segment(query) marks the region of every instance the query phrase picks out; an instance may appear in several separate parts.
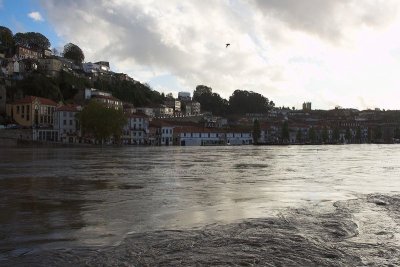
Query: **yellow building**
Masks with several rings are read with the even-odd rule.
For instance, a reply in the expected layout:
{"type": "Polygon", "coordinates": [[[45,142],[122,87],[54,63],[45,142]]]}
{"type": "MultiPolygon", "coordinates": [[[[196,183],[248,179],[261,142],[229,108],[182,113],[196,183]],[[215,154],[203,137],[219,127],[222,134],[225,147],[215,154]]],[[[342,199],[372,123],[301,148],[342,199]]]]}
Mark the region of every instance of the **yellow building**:
{"type": "Polygon", "coordinates": [[[13,118],[15,122],[22,126],[30,127],[35,126],[50,127],[53,123],[53,114],[57,106],[57,103],[50,99],[33,96],[28,96],[24,98],[7,105],[6,110],[8,116],[13,118]]]}

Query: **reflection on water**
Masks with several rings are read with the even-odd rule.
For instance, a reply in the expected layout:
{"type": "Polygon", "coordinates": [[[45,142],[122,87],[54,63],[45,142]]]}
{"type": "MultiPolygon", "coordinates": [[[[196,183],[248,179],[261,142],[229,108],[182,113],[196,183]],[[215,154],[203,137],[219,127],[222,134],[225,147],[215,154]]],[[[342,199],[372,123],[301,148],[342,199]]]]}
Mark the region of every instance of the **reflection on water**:
{"type": "Polygon", "coordinates": [[[212,223],[226,223],[245,218],[263,217],[277,213],[280,209],[302,205],[309,202],[320,205],[327,201],[352,198],[362,193],[377,193],[398,192],[400,183],[397,178],[400,167],[400,151],[397,145],[350,145],[342,146],[238,147],[185,147],[151,148],[147,147],[99,148],[0,148],[0,253],[11,253],[15,255],[46,247],[68,247],[113,244],[120,241],[127,233],[161,229],[193,228],[212,223]]]}

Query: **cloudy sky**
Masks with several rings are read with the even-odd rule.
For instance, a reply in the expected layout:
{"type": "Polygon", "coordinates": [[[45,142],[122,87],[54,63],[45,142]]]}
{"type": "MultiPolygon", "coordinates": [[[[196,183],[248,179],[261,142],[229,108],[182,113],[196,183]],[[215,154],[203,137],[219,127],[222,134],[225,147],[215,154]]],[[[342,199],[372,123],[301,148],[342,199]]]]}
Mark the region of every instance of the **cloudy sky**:
{"type": "Polygon", "coordinates": [[[184,91],[192,92],[198,84],[207,85],[227,99],[236,88],[260,93],[274,101],[279,106],[293,106],[300,108],[303,101],[312,101],[313,108],[330,109],[338,105],[342,107],[400,109],[400,2],[396,0],[274,0],[152,0],[0,0],[0,24],[8,27],[14,32],[37,31],[46,35],[55,47],[61,47],[68,42],[73,42],[82,48],[88,61],[109,60],[114,71],[127,73],[137,80],[148,83],[155,89],[166,93],[184,91]]]}

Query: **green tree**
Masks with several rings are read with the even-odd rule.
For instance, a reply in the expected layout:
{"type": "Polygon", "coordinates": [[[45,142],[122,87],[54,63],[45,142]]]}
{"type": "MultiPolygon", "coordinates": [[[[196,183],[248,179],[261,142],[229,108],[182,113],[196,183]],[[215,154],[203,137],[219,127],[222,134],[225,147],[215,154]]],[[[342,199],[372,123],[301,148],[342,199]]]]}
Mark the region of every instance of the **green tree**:
{"type": "Polygon", "coordinates": [[[228,104],[227,100],[223,99],[220,95],[216,93],[212,93],[212,88],[208,87],[204,85],[198,85],[195,90],[193,94],[193,100],[198,102],[201,104],[201,108],[202,110],[210,112],[216,115],[225,115],[227,112],[228,108],[228,104]]]}
{"type": "Polygon", "coordinates": [[[358,126],[356,130],[356,134],[355,138],[357,143],[362,143],[362,141],[361,128],[359,127],[358,126]]]}
{"type": "Polygon", "coordinates": [[[380,141],[381,141],[382,137],[383,137],[382,128],[379,126],[378,126],[374,128],[374,137],[373,137],[375,142],[380,141]]]}
{"type": "Polygon", "coordinates": [[[282,129],[282,142],[284,142],[284,143],[289,141],[289,128],[288,123],[286,120],[283,124],[282,129]]]}
{"type": "Polygon", "coordinates": [[[260,136],[261,136],[261,129],[259,121],[256,119],[255,121],[254,119],[253,128],[253,139],[255,144],[258,144],[260,136]]]}
{"type": "Polygon", "coordinates": [[[301,143],[302,143],[303,136],[302,135],[302,130],[299,128],[296,134],[296,142],[301,143]]]}
{"type": "Polygon", "coordinates": [[[85,58],[84,54],[80,47],[72,43],[69,43],[64,46],[63,57],[73,60],[76,64],[79,64],[83,62],[85,58]]]}
{"type": "Polygon", "coordinates": [[[340,132],[339,128],[335,127],[332,134],[332,138],[334,142],[338,142],[340,138],[340,132]]]}
{"type": "Polygon", "coordinates": [[[325,144],[328,140],[329,138],[327,127],[325,126],[322,131],[322,140],[325,144]]]}
{"type": "Polygon", "coordinates": [[[243,115],[247,113],[266,113],[273,107],[274,103],[269,101],[266,97],[262,96],[261,94],[250,91],[240,90],[235,90],[232,95],[229,99],[229,105],[231,114],[238,114],[243,115]]]}
{"type": "Polygon", "coordinates": [[[346,128],[345,137],[347,143],[351,143],[352,135],[350,129],[351,128],[346,128]]]}
{"type": "Polygon", "coordinates": [[[369,128],[368,129],[367,135],[368,143],[371,143],[372,141],[372,130],[373,129],[369,128]]]}
{"type": "Polygon", "coordinates": [[[316,139],[316,133],[314,127],[311,127],[308,132],[308,137],[311,143],[315,143],[316,139]]]}
{"type": "Polygon", "coordinates": [[[79,115],[81,126],[84,133],[93,135],[96,140],[102,143],[107,139],[113,136],[115,139],[119,139],[122,134],[123,128],[126,123],[126,119],[122,111],[117,110],[110,108],[108,108],[101,104],[95,101],[91,101],[81,112],[79,115]]]}
{"type": "Polygon", "coordinates": [[[25,33],[19,33],[15,34],[13,38],[16,45],[24,46],[35,50],[41,50],[48,49],[51,45],[50,41],[45,36],[40,33],[34,32],[29,32],[25,33]]]}
{"type": "Polygon", "coordinates": [[[42,74],[38,73],[33,73],[24,79],[17,82],[15,86],[9,89],[15,93],[20,90],[22,91],[24,95],[31,95],[36,96],[53,99],[53,100],[58,101],[62,100],[63,98],[58,85],[56,81],[42,74]]]}
{"type": "Polygon", "coordinates": [[[0,26],[0,52],[7,52],[12,48],[14,44],[13,35],[12,31],[8,28],[3,26],[0,26]]]}

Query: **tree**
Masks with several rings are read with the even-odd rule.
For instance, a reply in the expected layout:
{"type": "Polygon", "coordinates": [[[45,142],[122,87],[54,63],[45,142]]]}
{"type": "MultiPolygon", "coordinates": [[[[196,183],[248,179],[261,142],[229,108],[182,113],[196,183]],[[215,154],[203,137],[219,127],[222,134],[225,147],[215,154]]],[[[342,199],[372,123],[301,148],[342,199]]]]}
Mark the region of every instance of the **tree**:
{"type": "Polygon", "coordinates": [[[20,81],[17,82],[16,87],[12,89],[16,94],[16,90],[22,90],[24,95],[31,95],[48,98],[52,99],[56,101],[62,100],[62,95],[56,81],[39,73],[33,73],[33,74],[20,81]]]}
{"type": "Polygon", "coordinates": [[[286,120],[283,124],[282,129],[282,140],[284,143],[289,141],[289,128],[288,123],[286,120]]]}
{"type": "Polygon", "coordinates": [[[274,105],[272,101],[271,102],[265,97],[260,94],[251,91],[239,90],[235,90],[232,95],[229,99],[229,105],[231,114],[238,114],[243,115],[247,113],[267,113],[274,105]]]}
{"type": "Polygon", "coordinates": [[[347,143],[351,143],[352,135],[350,129],[351,128],[347,128],[345,134],[345,138],[347,142],[347,143]]]}
{"type": "Polygon", "coordinates": [[[195,101],[199,101],[195,99],[202,95],[204,95],[202,94],[211,95],[212,93],[212,88],[204,85],[197,85],[195,90],[193,94],[193,98],[195,101]]]}
{"type": "Polygon", "coordinates": [[[0,26],[0,52],[5,52],[13,47],[14,44],[13,35],[12,31],[8,28],[3,26],[0,26]]]}
{"type": "Polygon", "coordinates": [[[96,140],[102,143],[107,139],[113,136],[114,138],[118,139],[122,134],[123,128],[126,123],[126,119],[122,111],[109,108],[95,101],[92,101],[83,109],[79,115],[80,122],[84,133],[93,135],[96,140]]]}
{"type": "Polygon", "coordinates": [[[357,143],[362,143],[362,140],[361,129],[359,126],[356,130],[356,134],[355,138],[357,143]]]}
{"type": "Polygon", "coordinates": [[[258,144],[259,139],[261,135],[261,129],[259,121],[256,119],[255,121],[254,119],[253,128],[253,139],[255,144],[258,144]]]}
{"type": "Polygon", "coordinates": [[[85,57],[84,58],[84,54],[80,47],[72,43],[69,43],[64,46],[63,57],[73,60],[76,64],[79,64],[83,62],[85,57]]]}
{"type": "Polygon", "coordinates": [[[212,93],[212,88],[208,87],[204,85],[198,85],[195,90],[193,94],[193,100],[199,102],[201,105],[202,110],[210,112],[217,115],[224,115],[227,113],[228,109],[228,104],[227,100],[223,99],[220,95],[216,93],[212,93]]]}
{"type": "Polygon", "coordinates": [[[301,143],[303,138],[302,135],[302,130],[299,128],[296,134],[296,141],[297,143],[301,143]]]}
{"type": "Polygon", "coordinates": [[[38,51],[41,50],[48,49],[51,45],[50,41],[43,35],[41,33],[33,32],[29,32],[25,33],[19,33],[15,34],[13,38],[16,45],[24,46],[38,51]]]}
{"type": "Polygon", "coordinates": [[[327,128],[326,125],[323,129],[322,134],[322,141],[325,143],[328,141],[329,137],[327,128]]]}
{"type": "Polygon", "coordinates": [[[335,127],[337,128],[334,128],[332,135],[332,137],[333,141],[338,142],[340,138],[340,132],[339,128],[335,127]]]}
{"type": "Polygon", "coordinates": [[[377,142],[377,141],[380,142],[383,136],[382,129],[380,126],[378,126],[374,128],[374,141],[377,142]]]}
{"type": "Polygon", "coordinates": [[[315,143],[316,139],[316,133],[314,127],[311,127],[310,130],[309,128],[308,137],[311,143],[315,143]]]}

